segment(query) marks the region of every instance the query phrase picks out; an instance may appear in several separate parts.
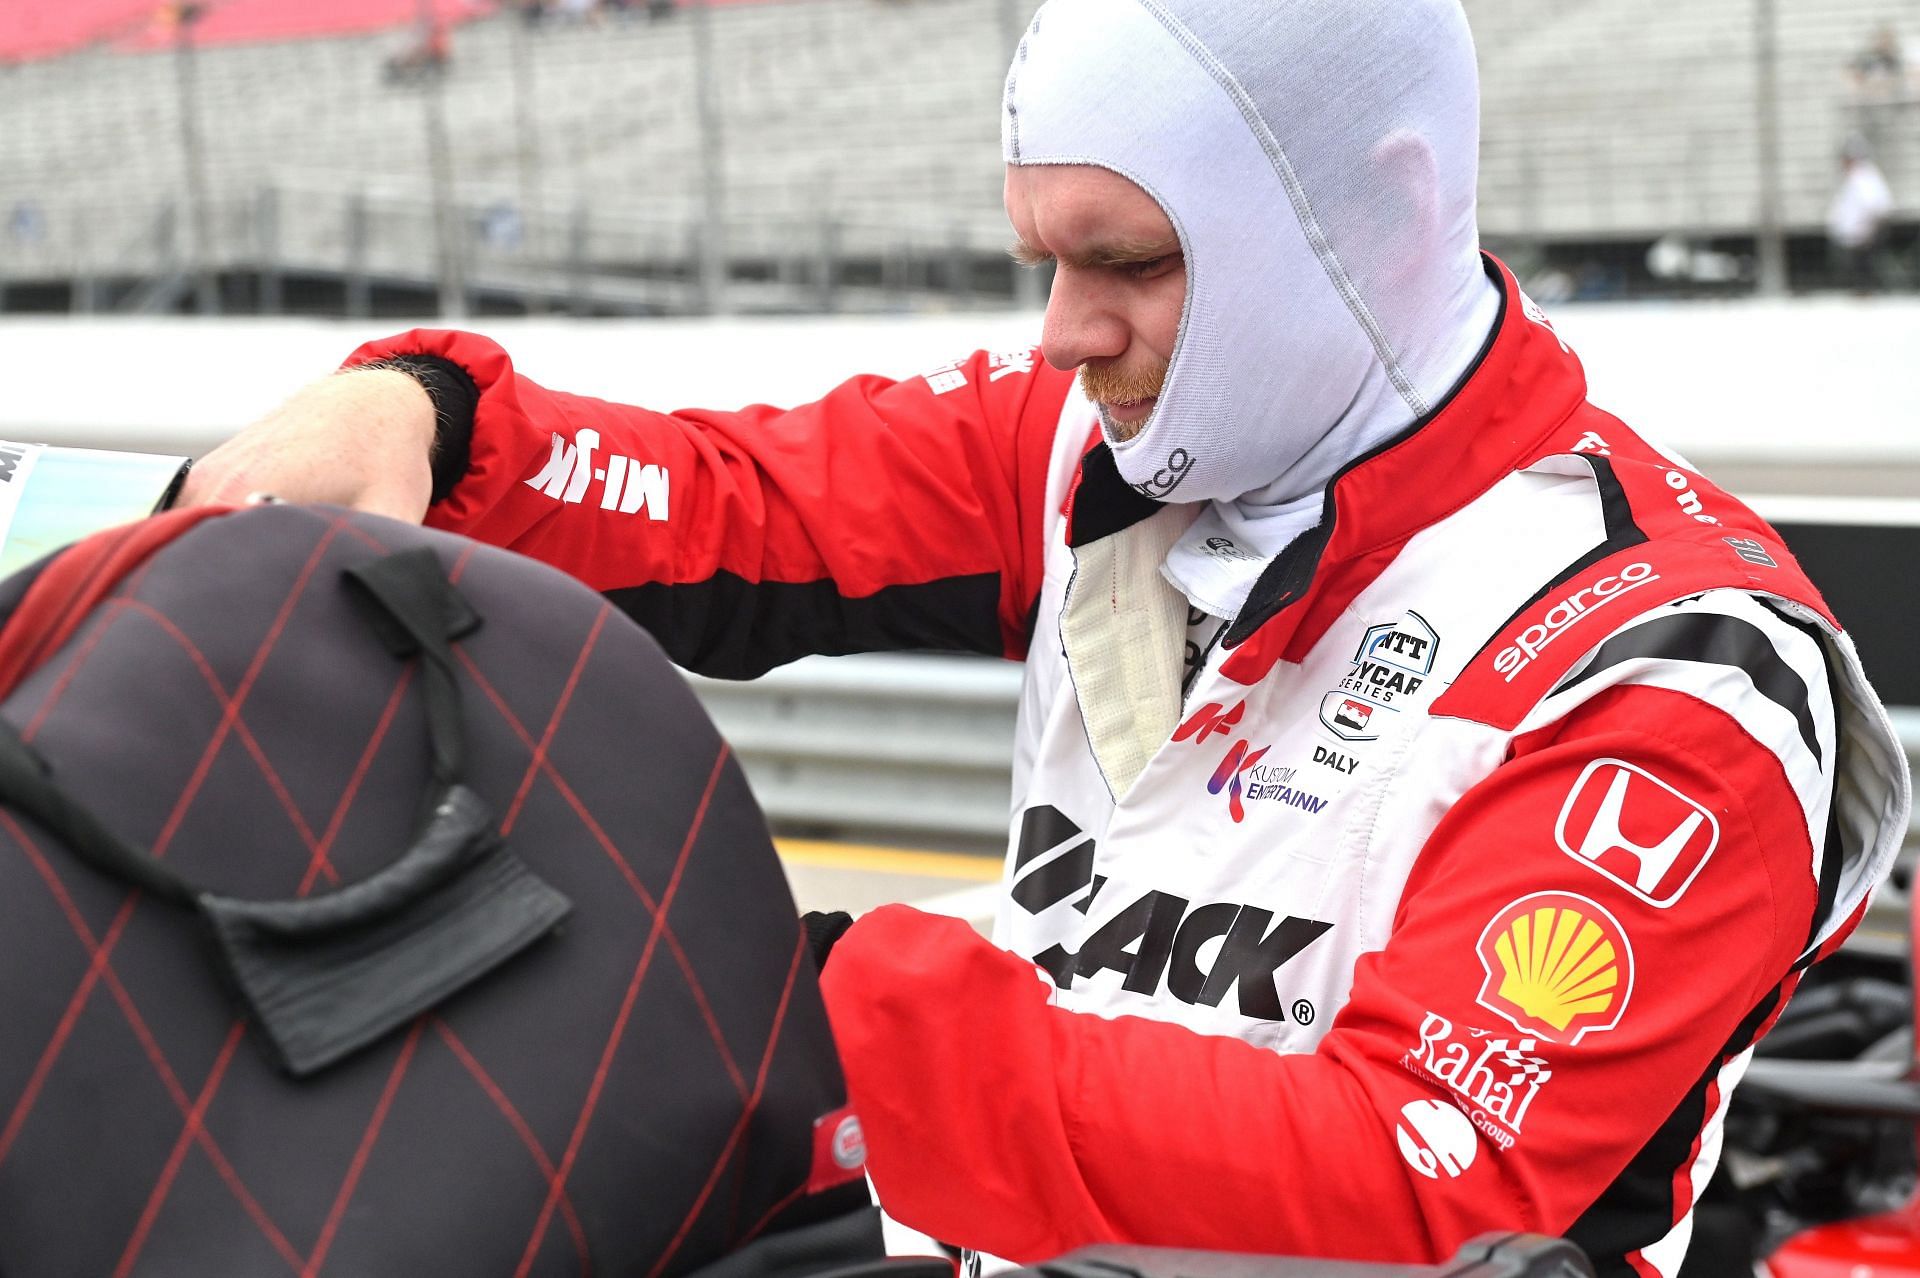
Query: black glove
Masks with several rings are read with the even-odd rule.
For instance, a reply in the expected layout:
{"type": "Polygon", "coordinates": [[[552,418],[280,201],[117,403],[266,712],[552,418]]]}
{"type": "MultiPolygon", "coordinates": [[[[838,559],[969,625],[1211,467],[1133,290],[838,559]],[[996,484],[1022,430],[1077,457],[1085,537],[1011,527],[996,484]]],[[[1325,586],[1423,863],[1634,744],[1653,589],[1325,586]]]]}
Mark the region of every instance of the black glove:
{"type": "Polygon", "coordinates": [[[824,912],[814,911],[802,915],[801,922],[808,950],[813,958],[817,972],[824,969],[830,950],[851,925],[854,919],[845,911],[824,912]]]}

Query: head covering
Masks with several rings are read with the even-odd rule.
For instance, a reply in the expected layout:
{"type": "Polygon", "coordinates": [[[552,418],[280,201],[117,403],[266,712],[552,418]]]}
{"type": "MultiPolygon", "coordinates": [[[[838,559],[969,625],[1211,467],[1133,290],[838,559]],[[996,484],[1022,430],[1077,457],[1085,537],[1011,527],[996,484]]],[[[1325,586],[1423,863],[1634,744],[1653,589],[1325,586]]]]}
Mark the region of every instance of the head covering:
{"type": "Polygon", "coordinates": [[[1109,436],[1122,476],[1150,496],[1167,500],[1244,499],[1254,508],[1274,508],[1320,490],[1343,464],[1427,414],[1470,366],[1491,329],[1499,300],[1479,260],[1476,219],[1478,87],[1471,37],[1457,0],[1050,0],[1034,18],[1009,71],[1001,126],[1008,164],[1095,164],[1129,178],[1158,202],[1176,228],[1186,259],[1189,290],[1165,385],[1147,427],[1129,441],[1109,436]]]}

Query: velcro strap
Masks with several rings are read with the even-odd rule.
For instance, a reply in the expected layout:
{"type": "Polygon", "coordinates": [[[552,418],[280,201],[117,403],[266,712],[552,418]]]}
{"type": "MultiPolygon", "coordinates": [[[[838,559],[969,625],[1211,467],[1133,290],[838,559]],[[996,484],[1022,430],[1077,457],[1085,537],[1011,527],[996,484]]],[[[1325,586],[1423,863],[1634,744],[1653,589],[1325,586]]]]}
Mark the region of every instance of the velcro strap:
{"type": "Polygon", "coordinates": [[[501,842],[478,798],[458,787],[438,809],[425,835],[400,860],[376,876],[325,896],[303,901],[247,902],[203,892],[197,904],[214,929],[225,966],[282,1066],[295,1077],[310,1076],[422,1014],[548,934],[571,912],[569,900],[537,877],[501,842]]]}

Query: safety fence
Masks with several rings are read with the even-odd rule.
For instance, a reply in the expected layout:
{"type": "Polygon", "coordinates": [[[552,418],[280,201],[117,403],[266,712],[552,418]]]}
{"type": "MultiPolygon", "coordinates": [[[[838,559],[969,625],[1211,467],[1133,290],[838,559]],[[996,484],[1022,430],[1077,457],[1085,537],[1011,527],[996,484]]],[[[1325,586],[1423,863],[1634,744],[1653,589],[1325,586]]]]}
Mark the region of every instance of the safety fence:
{"type": "Polygon", "coordinates": [[[991,659],[905,655],[804,659],[746,684],[693,678],[694,688],[736,750],[768,817],[783,829],[911,840],[986,849],[1005,843],[1015,720],[1021,682],[1021,667],[991,659]]]}
{"type": "MultiPolygon", "coordinates": [[[[921,655],[871,655],[804,659],[753,681],[739,683],[691,677],[692,685],[738,753],[769,818],[787,829],[886,838],[924,838],[943,845],[999,847],[1007,836],[1014,722],[1021,690],[1021,667],[991,659],[921,655]]],[[[1890,711],[1912,768],[1920,766],[1920,707],[1900,707],[1890,711]]],[[[1920,851],[1920,814],[1916,814],[1908,841],[1909,851],[1920,851]]]]}
{"type": "MultiPolygon", "coordinates": [[[[1008,829],[1014,722],[1022,685],[1019,666],[983,658],[877,655],[806,659],[745,684],[693,678],[693,686],[735,749],[768,820],[784,833],[930,845],[995,855],[1004,849],[1008,829]]],[[[1881,893],[1859,935],[1858,946],[1897,950],[1906,943],[1907,898],[1903,887],[1881,893]]],[[[1920,706],[1891,711],[1911,772],[1920,768],[1920,706]]],[[[1920,854],[1920,815],[1915,815],[1902,858],[1901,884],[1920,854]]]]}

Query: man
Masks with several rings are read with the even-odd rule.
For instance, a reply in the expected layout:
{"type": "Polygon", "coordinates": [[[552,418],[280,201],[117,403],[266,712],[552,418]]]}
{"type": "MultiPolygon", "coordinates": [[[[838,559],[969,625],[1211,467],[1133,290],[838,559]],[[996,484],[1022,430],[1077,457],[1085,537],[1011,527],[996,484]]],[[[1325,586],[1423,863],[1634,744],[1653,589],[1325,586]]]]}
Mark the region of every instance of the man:
{"type": "Polygon", "coordinates": [[[888,906],[853,924],[823,975],[882,1201],[906,1224],[1020,1261],[1103,1240],[1374,1259],[1434,1259],[1489,1228],[1570,1233],[1612,1271],[1675,1272],[1715,1157],[1729,1088],[1808,961],[1847,932],[1904,832],[1908,786],[1891,733],[1845,639],[1772,531],[1725,493],[1585,402],[1580,365],[1505,269],[1476,251],[1477,94],[1472,46],[1454,1],[1053,0],[1015,55],[1003,111],[1007,207],[1024,257],[1058,264],[1040,350],[980,354],[903,384],[858,377],[802,409],[665,415],[546,391],[480,337],[422,331],[369,345],[330,379],[211,457],[196,475],[202,500],[263,489],[417,516],[552,560],[604,590],[693,668],[743,677],[805,652],[937,647],[1026,657],[1007,891],[991,946],[960,924],[888,906]]]}
{"type": "Polygon", "coordinates": [[[1855,137],[1843,147],[1841,155],[1841,181],[1829,205],[1827,224],[1832,259],[1841,284],[1863,295],[1875,291],[1879,284],[1878,256],[1887,220],[1895,207],[1891,189],[1863,140],[1855,137]]]}

